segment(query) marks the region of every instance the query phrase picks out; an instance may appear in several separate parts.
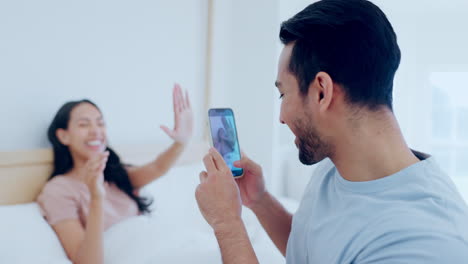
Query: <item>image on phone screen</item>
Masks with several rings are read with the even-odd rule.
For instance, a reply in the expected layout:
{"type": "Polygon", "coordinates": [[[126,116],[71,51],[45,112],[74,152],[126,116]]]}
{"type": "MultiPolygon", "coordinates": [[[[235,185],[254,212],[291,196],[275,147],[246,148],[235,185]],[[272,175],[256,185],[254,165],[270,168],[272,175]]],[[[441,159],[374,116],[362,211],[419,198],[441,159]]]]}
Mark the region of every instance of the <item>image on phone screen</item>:
{"type": "Polygon", "coordinates": [[[241,159],[240,150],[233,111],[227,108],[221,108],[217,109],[209,109],[209,119],[211,138],[213,147],[215,147],[229,167],[234,177],[238,177],[243,175],[243,169],[234,167],[233,162],[241,159]]]}

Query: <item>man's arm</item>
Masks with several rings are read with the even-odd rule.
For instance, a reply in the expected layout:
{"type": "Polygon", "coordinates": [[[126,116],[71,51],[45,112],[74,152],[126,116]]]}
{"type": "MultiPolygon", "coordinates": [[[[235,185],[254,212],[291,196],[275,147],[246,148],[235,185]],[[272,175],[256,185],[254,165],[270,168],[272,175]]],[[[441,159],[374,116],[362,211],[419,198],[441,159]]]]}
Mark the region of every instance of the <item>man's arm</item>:
{"type": "Polygon", "coordinates": [[[219,227],[215,231],[215,235],[217,239],[220,249],[222,255],[222,259],[224,264],[232,264],[236,263],[249,264],[257,264],[258,262],[254,251],[250,241],[244,224],[240,218],[219,227]]]}
{"type": "Polygon", "coordinates": [[[284,256],[286,252],[286,247],[291,229],[292,219],[292,215],[266,190],[261,166],[251,160],[243,152],[241,160],[234,162],[234,166],[244,169],[244,176],[236,180],[237,184],[238,184],[243,204],[251,209],[256,215],[265,230],[276,246],[284,256]]]}
{"type": "Polygon", "coordinates": [[[261,200],[255,204],[250,207],[257,217],[269,236],[281,253],[285,256],[288,239],[291,231],[292,221],[292,214],[287,211],[280,203],[279,201],[272,196],[269,192],[265,192],[265,194],[261,200]]]}
{"type": "Polygon", "coordinates": [[[207,170],[200,173],[200,183],[196,190],[195,194],[199,208],[206,221],[213,229],[219,245],[224,264],[254,264],[259,263],[257,259],[241,218],[241,214],[242,204],[239,191],[235,181],[232,176],[232,172],[223,160],[221,156],[213,147],[204,158],[204,163],[207,170]]]}

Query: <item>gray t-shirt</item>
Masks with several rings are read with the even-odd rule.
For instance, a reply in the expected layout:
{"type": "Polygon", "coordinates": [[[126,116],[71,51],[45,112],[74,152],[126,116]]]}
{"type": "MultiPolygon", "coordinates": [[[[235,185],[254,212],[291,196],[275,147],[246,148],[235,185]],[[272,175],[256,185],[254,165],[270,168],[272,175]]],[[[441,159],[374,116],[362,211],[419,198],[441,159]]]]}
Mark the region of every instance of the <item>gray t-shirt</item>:
{"type": "Polygon", "coordinates": [[[299,208],[293,218],[292,228],[288,242],[286,257],[287,263],[311,263],[315,264],[350,263],[411,263],[415,264],[450,263],[468,263],[468,208],[450,178],[440,170],[433,158],[427,158],[392,175],[376,180],[364,182],[353,182],[345,180],[339,173],[330,159],[322,161],[309,182],[299,208]]]}

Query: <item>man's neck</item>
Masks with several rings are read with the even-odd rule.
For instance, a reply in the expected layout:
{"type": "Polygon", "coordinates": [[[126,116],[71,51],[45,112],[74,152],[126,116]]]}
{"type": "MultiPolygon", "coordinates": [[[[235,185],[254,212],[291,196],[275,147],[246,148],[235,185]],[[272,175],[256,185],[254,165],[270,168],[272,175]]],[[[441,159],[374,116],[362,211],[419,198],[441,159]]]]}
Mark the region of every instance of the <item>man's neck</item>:
{"type": "Polygon", "coordinates": [[[334,153],[331,158],[343,178],[350,181],[369,181],[374,180],[391,175],[420,161],[412,152],[407,145],[403,137],[397,122],[392,112],[387,111],[382,113],[367,115],[350,122],[348,131],[339,137],[340,141],[333,145],[337,146],[334,153]]]}

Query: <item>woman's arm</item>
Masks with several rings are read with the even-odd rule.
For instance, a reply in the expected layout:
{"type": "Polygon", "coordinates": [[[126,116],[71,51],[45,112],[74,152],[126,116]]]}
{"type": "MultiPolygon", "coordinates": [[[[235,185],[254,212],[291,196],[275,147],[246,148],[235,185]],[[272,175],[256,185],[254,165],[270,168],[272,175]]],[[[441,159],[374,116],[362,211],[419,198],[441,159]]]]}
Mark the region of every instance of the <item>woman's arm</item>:
{"type": "Polygon", "coordinates": [[[90,203],[90,210],[88,215],[86,228],[83,228],[78,219],[66,220],[60,222],[52,226],[58,237],[69,259],[75,264],[85,263],[88,264],[101,264],[104,262],[103,243],[103,219],[102,200],[98,199],[92,199],[90,203]]]}
{"type": "Polygon", "coordinates": [[[175,141],[167,150],[162,153],[152,162],[140,167],[131,167],[127,168],[130,180],[134,188],[137,189],[142,187],[163,175],[171,168],[186,146],[192,135],[193,125],[193,115],[187,91],[184,95],[180,86],[176,84],[173,89],[173,100],[174,122],[174,129],[172,130],[165,126],[161,126],[161,129],[170,137],[175,141]]]}
{"type": "Polygon", "coordinates": [[[143,166],[137,167],[128,167],[127,170],[131,182],[134,188],[137,189],[142,187],[160,177],[166,173],[173,166],[177,159],[183,151],[185,147],[182,143],[174,142],[171,146],[157,157],[154,161],[147,164],[143,166]]]}
{"type": "Polygon", "coordinates": [[[73,263],[78,264],[82,263],[89,264],[101,264],[104,262],[103,241],[103,202],[105,195],[105,190],[103,185],[104,179],[104,171],[109,153],[105,152],[97,155],[89,159],[85,167],[82,172],[85,174],[84,180],[90,193],[89,214],[88,214],[85,228],[84,229],[78,219],[64,220],[52,226],[57,234],[68,256],[73,263]]]}

